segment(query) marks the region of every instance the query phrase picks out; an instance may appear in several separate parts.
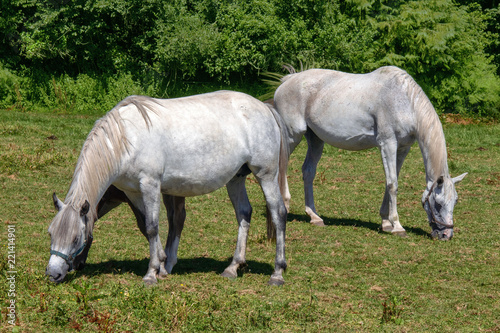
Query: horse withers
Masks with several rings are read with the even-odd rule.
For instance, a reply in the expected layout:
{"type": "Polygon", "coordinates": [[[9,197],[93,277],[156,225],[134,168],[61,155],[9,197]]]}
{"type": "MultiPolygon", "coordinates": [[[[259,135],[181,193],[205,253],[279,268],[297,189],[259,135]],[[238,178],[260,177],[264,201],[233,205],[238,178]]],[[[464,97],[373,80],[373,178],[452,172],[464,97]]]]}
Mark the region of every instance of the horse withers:
{"type": "Polygon", "coordinates": [[[253,173],[263,191],[268,209],[268,219],[276,231],[276,245],[275,268],[268,284],[279,285],[285,283],[281,273],[286,269],[285,250],[285,227],[287,211],[282,198],[280,184],[284,184],[285,170],[288,156],[287,145],[282,144],[286,128],[279,125],[281,118],[271,107],[246,94],[225,91],[174,99],[158,99],[142,96],[131,96],[123,100],[95,124],[83,145],[66,198],[63,202],[54,195],[54,203],[58,211],[49,228],[51,239],[51,254],[46,272],[52,282],[62,282],[69,270],[82,261],[91,241],[94,224],[98,217],[126,198],[121,198],[98,209],[99,203],[111,185],[124,194],[134,211],[141,231],[149,242],[150,257],[149,268],[143,279],[146,284],[153,284],[168,275],[177,260],[177,250],[185,217],[184,198],[209,193],[225,185],[235,211],[239,227],[235,253],[232,262],[221,275],[233,278],[237,276],[237,268],[245,263],[246,245],[252,209],[246,192],[245,181],[248,174],[253,173]],[[162,196],[174,228],[170,228],[166,249],[162,249],[158,233],[159,215],[162,196]]]}
{"type": "MultiPolygon", "coordinates": [[[[432,231],[431,236],[444,240],[452,239],[453,233],[453,210],[458,198],[454,185],[463,179],[467,173],[451,179],[448,169],[445,138],[440,120],[433,106],[421,88],[407,72],[396,67],[386,66],[366,74],[351,74],[333,70],[319,69],[312,69],[297,73],[293,73],[282,78],[282,83],[275,92],[274,99],[275,107],[282,117],[287,126],[289,134],[288,140],[291,153],[305,135],[309,147],[302,167],[305,196],[305,209],[313,224],[324,225],[323,221],[318,215],[314,204],[313,185],[317,165],[321,157],[324,143],[346,150],[360,150],[376,147],[380,150],[386,178],[386,188],[380,211],[383,231],[406,237],[406,230],[401,226],[397,210],[398,176],[404,160],[414,142],[418,141],[424,162],[427,185],[422,197],[422,204],[427,214],[432,231]]],[[[284,200],[289,204],[290,195],[288,190],[284,200]]]]}

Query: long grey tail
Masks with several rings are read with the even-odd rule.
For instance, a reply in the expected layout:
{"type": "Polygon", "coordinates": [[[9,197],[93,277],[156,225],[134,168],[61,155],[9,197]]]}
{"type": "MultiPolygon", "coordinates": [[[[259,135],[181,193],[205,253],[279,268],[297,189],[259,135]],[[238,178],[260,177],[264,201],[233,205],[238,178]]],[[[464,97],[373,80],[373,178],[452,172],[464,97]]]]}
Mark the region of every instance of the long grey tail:
{"type": "MultiPolygon", "coordinates": [[[[279,165],[279,171],[278,182],[280,189],[281,195],[284,199],[286,192],[286,181],[287,171],[290,153],[288,142],[288,131],[287,127],[282,118],[272,105],[267,104],[277,123],[280,130],[281,137],[280,142],[279,165]]],[[[270,241],[276,239],[276,231],[271,219],[271,215],[268,210],[267,215],[267,236],[270,241]]]]}

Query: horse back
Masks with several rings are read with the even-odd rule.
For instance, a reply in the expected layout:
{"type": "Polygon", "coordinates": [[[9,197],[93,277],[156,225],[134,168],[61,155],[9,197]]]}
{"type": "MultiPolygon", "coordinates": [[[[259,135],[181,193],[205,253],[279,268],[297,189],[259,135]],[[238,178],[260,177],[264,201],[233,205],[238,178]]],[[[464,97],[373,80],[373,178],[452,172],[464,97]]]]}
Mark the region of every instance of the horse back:
{"type": "Polygon", "coordinates": [[[355,150],[370,148],[378,145],[379,137],[381,133],[385,136],[398,135],[402,137],[409,137],[415,130],[416,125],[411,95],[407,92],[410,85],[408,81],[411,77],[404,71],[396,67],[383,67],[373,72],[365,74],[354,74],[331,70],[321,69],[314,69],[287,76],[285,81],[277,90],[275,96],[276,107],[291,129],[299,129],[303,134],[309,127],[324,141],[330,144],[344,149],[355,150]]]}

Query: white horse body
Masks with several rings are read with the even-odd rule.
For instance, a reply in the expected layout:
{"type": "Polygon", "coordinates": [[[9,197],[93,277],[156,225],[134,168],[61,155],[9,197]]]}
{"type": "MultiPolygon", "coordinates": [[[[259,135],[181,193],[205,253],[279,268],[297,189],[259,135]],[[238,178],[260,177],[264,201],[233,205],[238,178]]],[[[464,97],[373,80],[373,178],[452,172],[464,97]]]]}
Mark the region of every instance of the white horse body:
{"type": "Polygon", "coordinates": [[[130,121],[133,125],[126,128],[128,141],[134,148],[134,154],[123,158],[120,175],[113,183],[118,188],[126,192],[140,191],[140,182],[147,178],[157,179],[160,183],[161,193],[185,197],[201,195],[212,192],[228,183],[244,164],[255,165],[264,164],[257,159],[275,162],[271,167],[277,168],[278,164],[277,156],[273,156],[272,149],[266,152],[258,135],[263,135],[266,140],[276,139],[279,145],[279,131],[274,131],[275,138],[266,137],[269,131],[275,127],[275,122],[269,109],[256,100],[250,100],[243,95],[244,99],[231,101],[236,105],[241,104],[241,108],[238,113],[222,105],[219,97],[226,92],[203,95],[203,105],[193,103],[193,97],[168,100],[153,100],[156,105],[153,113],[148,115],[153,126],[149,129],[133,103],[119,109],[121,117],[130,121]],[[248,132],[248,125],[255,122],[264,123],[265,119],[269,122],[269,126],[256,128],[248,132]],[[255,105],[246,105],[251,101],[255,105]]]}
{"type": "Polygon", "coordinates": [[[283,134],[278,123],[279,115],[269,106],[246,94],[226,91],[168,100],[155,99],[142,96],[129,96],[97,122],[86,140],[75,169],[73,180],[64,203],[54,196],[54,204],[59,211],[49,228],[52,240],[50,260],[46,271],[53,281],[60,282],[86,246],[98,214],[102,215],[120,203],[112,203],[102,212],[98,212],[98,204],[112,184],[127,197],[119,200],[128,202],[134,210],[140,230],[148,239],[150,247],[150,265],[144,280],[147,284],[156,283],[156,277],[165,278],[177,261],[177,249],[185,218],[184,197],[206,194],[226,185],[228,193],[234,206],[239,227],[236,249],[231,265],[224,271],[223,276],[236,277],[236,269],[245,262],[246,243],[252,210],[245,190],[245,179],[250,172],[254,173],[264,193],[272,222],[276,230],[276,252],[275,269],[269,284],[283,284],[282,273],[286,267],[284,243],[285,235],[286,209],[283,202],[278,181],[280,166],[286,166],[288,153],[281,152],[283,134]],[[158,231],[158,221],[162,195],[167,208],[169,223],[169,234],[165,252],[161,247],[158,231]]]}
{"type": "MultiPolygon", "coordinates": [[[[455,179],[450,179],[448,171],[445,138],[437,114],[423,91],[406,72],[396,67],[383,67],[373,72],[365,74],[350,74],[332,70],[314,69],[285,76],[275,93],[274,104],[288,127],[290,152],[296,147],[304,134],[308,142],[308,150],[303,170],[306,210],[313,224],[323,225],[323,221],[317,214],[314,204],[312,184],[323,148],[324,142],[336,147],[348,150],[360,150],[376,147],[380,149],[386,177],[386,191],[380,212],[382,219],[382,229],[401,235],[407,235],[400,223],[396,208],[397,180],[403,162],[413,143],[418,140],[423,155],[427,178],[427,188],[423,198],[432,190],[433,184],[451,183],[452,188],[446,189],[447,197],[438,197],[439,190],[431,195],[433,203],[436,198],[448,211],[434,212],[432,223],[446,225],[448,230],[441,230],[439,236],[443,238],[451,238],[452,232],[449,227],[453,224],[452,213],[456,200],[456,193],[452,184],[464,178],[465,174],[455,179]]],[[[289,192],[285,201],[290,199],[289,192]]]]}
{"type": "Polygon", "coordinates": [[[309,72],[311,78],[316,78],[322,74],[331,80],[325,83],[318,94],[310,94],[308,100],[301,101],[308,104],[304,109],[306,122],[313,132],[325,142],[339,148],[349,150],[361,150],[380,146],[380,140],[381,130],[385,131],[389,127],[383,123],[390,122],[390,132],[383,135],[393,135],[400,145],[414,142],[415,124],[414,115],[412,115],[409,105],[401,105],[397,107],[382,105],[377,105],[372,101],[390,101],[384,96],[390,93],[391,87],[387,87],[380,84],[372,84],[375,80],[368,74],[356,80],[350,78],[356,78],[355,74],[346,74],[346,79],[335,80],[330,73],[319,70],[309,72]]]}
{"type": "Polygon", "coordinates": [[[294,145],[298,144],[302,135],[297,139],[300,133],[305,133],[308,127],[323,141],[338,148],[349,150],[361,150],[380,146],[380,141],[379,135],[394,135],[399,144],[411,144],[415,141],[416,125],[415,116],[408,101],[396,100],[387,97],[394,94],[394,89],[399,89],[397,81],[391,86],[377,80],[381,72],[374,72],[361,75],[321,69],[312,69],[307,71],[287,76],[285,82],[276,91],[275,102],[279,112],[291,130],[292,137],[290,143],[294,145]],[[294,104],[294,112],[287,111],[294,104]],[[399,106],[393,105],[399,101],[399,106]],[[383,101],[383,105],[376,104],[383,101]]]}

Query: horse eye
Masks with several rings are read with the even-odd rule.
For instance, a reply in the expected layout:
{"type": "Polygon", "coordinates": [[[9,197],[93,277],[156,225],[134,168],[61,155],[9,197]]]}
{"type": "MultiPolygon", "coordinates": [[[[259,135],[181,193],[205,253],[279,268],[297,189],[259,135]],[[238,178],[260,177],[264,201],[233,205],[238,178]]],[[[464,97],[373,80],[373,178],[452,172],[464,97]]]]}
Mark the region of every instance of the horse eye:
{"type": "Polygon", "coordinates": [[[435,208],[438,212],[439,211],[442,209],[442,205],[440,205],[440,204],[436,202],[435,204],[435,208]]]}

